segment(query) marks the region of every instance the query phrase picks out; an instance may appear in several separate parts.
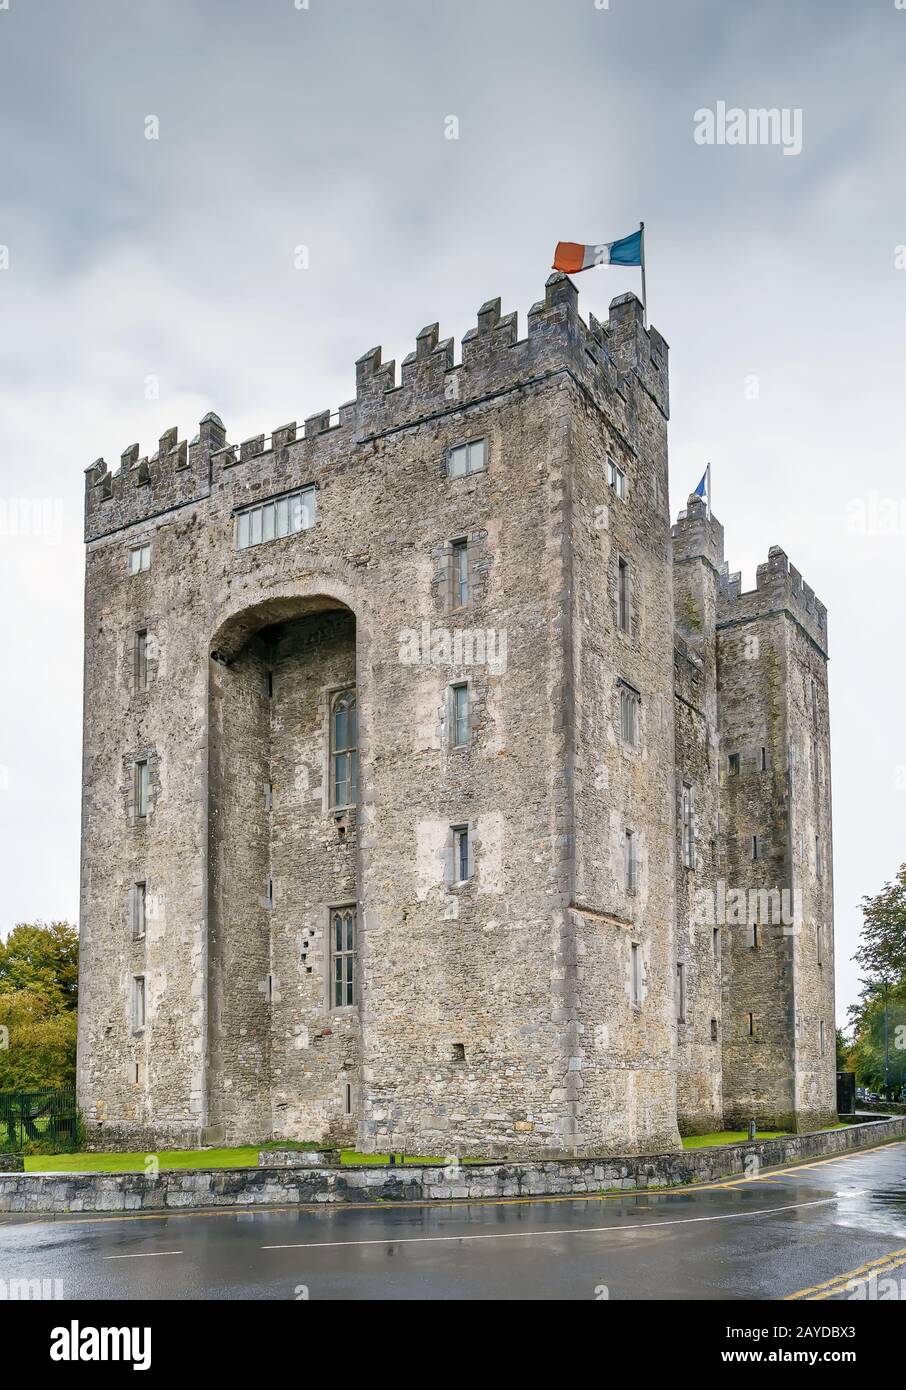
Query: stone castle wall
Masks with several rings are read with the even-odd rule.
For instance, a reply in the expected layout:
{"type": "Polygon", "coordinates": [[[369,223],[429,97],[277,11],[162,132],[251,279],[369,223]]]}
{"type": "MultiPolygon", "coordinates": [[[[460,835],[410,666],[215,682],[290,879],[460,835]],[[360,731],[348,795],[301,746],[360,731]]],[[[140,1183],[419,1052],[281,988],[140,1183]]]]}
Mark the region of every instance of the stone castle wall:
{"type": "MultiPolygon", "coordinates": [[[[674,566],[667,504],[667,347],[631,295],[614,301],[607,322],[580,319],[574,285],[553,274],[521,340],[515,319],[490,300],[463,341],[461,362],[433,324],[421,332],[400,373],[376,349],[359,359],[355,401],[232,446],[218,417],[207,415],[191,443],[168,430],[150,458],[128,448],[115,474],[99,459],[86,473],[86,672],[79,1096],[94,1144],[139,1147],[289,1137],[426,1153],[660,1152],[677,1147],[678,1128],[715,1127],[726,1093],[728,985],[692,915],[693,888],[717,875],[726,832],[718,832],[719,651],[729,652],[711,571],[716,522],[689,516],[686,566],[674,566]],[[316,524],[300,533],[237,550],[236,511],[304,487],[316,489],[316,524]],[[356,805],[336,811],[329,796],[329,729],[333,695],[355,683],[360,777],[356,805]],[[356,1005],[336,1010],[329,995],[331,908],[353,902],[357,916],[356,1005]],[[677,803],[684,777],[696,784],[696,868],[681,870],[677,803]],[[447,475],[447,450],[484,439],[487,467],[461,478],[447,475]],[[628,747],[619,726],[620,682],[638,691],[640,738],[628,747]],[[451,684],[468,684],[468,744],[453,740],[451,684]],[[623,632],[615,610],[619,559],[629,565],[631,618],[623,632]],[[471,870],[463,883],[454,872],[455,826],[468,828],[471,870]],[[135,816],[134,762],[148,761],[149,814],[135,816]],[[638,882],[627,892],[622,844],[628,827],[637,835],[638,882]],[[132,940],[130,895],[146,883],[147,932],[132,940]],[[467,544],[468,603],[456,599],[453,545],[467,544]],[[135,683],[136,632],[148,633],[148,689],[135,683]],[[135,976],[145,975],[146,1025],[135,1028],[130,999],[135,976]],[[687,966],[688,1016],[676,1021],[676,964],[687,966]],[[631,999],[631,945],[642,951],[641,1000],[631,999]],[[130,553],[150,544],[150,566],[133,574],[130,553]]],[[[770,1059],[810,1111],[821,1114],[828,1080],[805,1035],[797,1052],[780,1028],[770,1059]]],[[[824,612],[794,574],[775,565],[765,583],[783,612],[794,606],[811,638],[824,612]]],[[[802,958],[801,1003],[827,981],[802,958]]],[[[825,791],[796,812],[830,821],[825,791]]],[[[752,616],[780,630],[786,618],[752,616]]]]}

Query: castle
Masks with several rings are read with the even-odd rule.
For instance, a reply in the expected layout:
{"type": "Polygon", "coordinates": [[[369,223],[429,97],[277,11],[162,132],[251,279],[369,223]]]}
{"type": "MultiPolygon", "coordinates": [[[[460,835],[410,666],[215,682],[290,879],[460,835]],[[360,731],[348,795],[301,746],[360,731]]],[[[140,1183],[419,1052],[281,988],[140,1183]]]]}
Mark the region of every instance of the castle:
{"type": "Polygon", "coordinates": [[[150,458],[128,448],[114,474],[101,458],[87,470],[84,787],[78,1088],[92,1145],[140,1148],[297,1138],[428,1155],[655,1153],[678,1148],[681,1134],[746,1125],[802,1130],[835,1121],[832,887],[826,611],[780,549],[772,547],[749,592],[723,562],[723,528],[697,496],[670,528],[667,466],[668,350],[632,294],[614,299],[606,322],[580,318],[575,284],[553,273],[521,339],[515,316],[488,301],[456,354],[431,324],[397,371],[375,348],[358,360],[354,401],[233,446],[212,412],[189,444],[169,429],[150,458]]]}

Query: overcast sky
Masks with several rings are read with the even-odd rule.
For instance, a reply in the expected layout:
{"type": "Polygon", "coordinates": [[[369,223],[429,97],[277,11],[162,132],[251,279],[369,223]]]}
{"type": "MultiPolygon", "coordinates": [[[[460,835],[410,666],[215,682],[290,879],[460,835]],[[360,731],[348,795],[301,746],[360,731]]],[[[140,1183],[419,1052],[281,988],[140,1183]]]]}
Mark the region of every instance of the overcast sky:
{"type": "MultiPolygon", "coordinates": [[[[78,917],[83,470],[101,454],[112,467],[134,439],[149,453],[168,425],[190,438],[206,410],[216,409],[234,442],[354,396],[354,359],[379,341],[399,362],[427,322],[460,339],[488,297],[521,315],[540,297],[557,239],[597,242],[623,236],[646,220],[650,317],[671,344],[671,477],[674,514],[711,459],[715,510],[726,529],[728,558],[748,589],[770,544],[781,544],[829,610],[839,1017],[855,996],[859,897],[879,890],[906,856],[904,399],[905,212],[906,14],[893,0],[762,0],[749,6],[714,0],[330,0],[171,0],[0,0],[0,246],[8,247],[8,269],[0,269],[0,645],[0,932],[23,920],[78,917]],[[802,110],[802,146],[697,144],[695,113],[718,105],[802,110]],[[43,525],[15,535],[20,499],[43,503],[43,525]],[[309,269],[296,269],[296,247],[308,247],[309,269]],[[884,503],[899,519],[882,528],[884,503]]],[[[601,267],[578,277],[581,312],[605,316],[612,296],[638,286],[637,271],[601,267]]]]}

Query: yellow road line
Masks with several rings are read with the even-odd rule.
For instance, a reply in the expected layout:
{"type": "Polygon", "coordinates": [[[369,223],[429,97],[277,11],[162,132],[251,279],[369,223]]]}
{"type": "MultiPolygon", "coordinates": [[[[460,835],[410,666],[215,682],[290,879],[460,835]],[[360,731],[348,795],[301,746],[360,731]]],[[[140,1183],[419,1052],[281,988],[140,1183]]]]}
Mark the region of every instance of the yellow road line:
{"type": "Polygon", "coordinates": [[[858,1286],[869,1281],[872,1276],[881,1273],[887,1273],[906,1264],[906,1247],[882,1257],[878,1257],[848,1272],[836,1276],[819,1284],[802,1289],[786,1296],[784,1301],[793,1301],[797,1300],[816,1301],[825,1299],[836,1293],[845,1291],[848,1285],[858,1286]]]}

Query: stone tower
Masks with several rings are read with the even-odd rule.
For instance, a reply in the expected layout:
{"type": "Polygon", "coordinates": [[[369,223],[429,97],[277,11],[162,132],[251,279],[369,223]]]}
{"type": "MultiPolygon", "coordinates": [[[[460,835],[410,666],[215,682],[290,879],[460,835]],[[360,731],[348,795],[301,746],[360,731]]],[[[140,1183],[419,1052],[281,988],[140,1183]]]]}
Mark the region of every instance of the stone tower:
{"type": "MultiPolygon", "coordinates": [[[[667,482],[667,347],[630,294],[613,301],[607,322],[580,319],[574,284],[553,274],[520,339],[515,316],[488,301],[456,357],[431,324],[397,371],[375,348],[357,362],[355,401],[233,445],[212,413],[189,444],[168,430],[151,458],[130,447],[115,474],[99,459],[86,474],[86,650],[79,1094],[93,1144],[140,1147],[298,1137],[425,1154],[656,1152],[677,1148],[680,1130],[716,1126],[727,1097],[746,1108],[721,1022],[750,997],[707,968],[713,933],[697,922],[695,888],[714,881],[725,844],[720,692],[731,668],[730,605],[715,522],[705,524],[703,547],[670,539],[667,482]],[[694,785],[694,860],[680,876],[685,784],[694,785]]],[[[778,1096],[795,1076],[795,1113],[820,1113],[834,1072],[806,1034],[765,1053],[778,1096]]],[[[824,815],[829,892],[829,801],[794,778],[795,826],[824,815]]],[[[789,974],[801,1010],[831,971],[829,917],[826,965],[789,974]]],[[[789,667],[796,636],[780,622],[772,631],[789,667]]],[[[827,780],[826,723],[815,737],[827,780]]],[[[770,685],[751,691],[761,716],[770,685]]]]}
{"type": "Polygon", "coordinates": [[[689,1017],[678,1025],[678,1106],[682,1130],[704,1127],[708,1113],[729,1128],[743,1128],[753,1116],[761,1128],[806,1129],[833,1122],[836,1108],[831,824],[826,611],[779,548],[772,547],[752,592],[740,592],[740,576],[727,574],[723,529],[699,497],[692,496],[673,530],[677,633],[678,949],[690,961],[689,1017]],[[683,807],[691,796],[693,865],[683,861],[683,807]]]}

